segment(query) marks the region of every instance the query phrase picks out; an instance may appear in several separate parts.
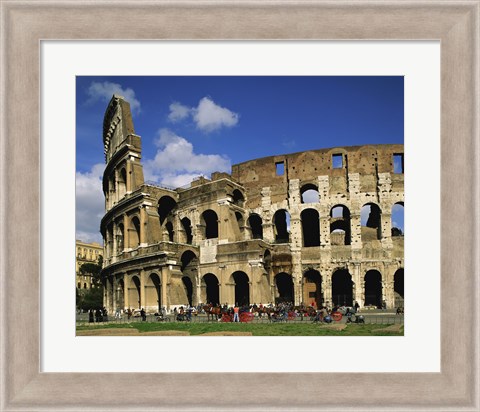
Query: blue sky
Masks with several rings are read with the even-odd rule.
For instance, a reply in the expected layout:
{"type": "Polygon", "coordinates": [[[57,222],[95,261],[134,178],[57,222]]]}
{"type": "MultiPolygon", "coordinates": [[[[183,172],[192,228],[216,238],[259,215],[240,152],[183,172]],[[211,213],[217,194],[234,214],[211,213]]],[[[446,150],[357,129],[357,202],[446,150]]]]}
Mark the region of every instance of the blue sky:
{"type": "Polygon", "coordinates": [[[142,158],[146,180],[174,186],[186,185],[192,178],[201,175],[209,176],[214,170],[229,171],[231,165],[254,158],[321,148],[369,144],[403,143],[404,129],[404,102],[403,77],[318,77],[300,76],[258,77],[254,76],[196,77],[175,76],[143,77],[104,77],[81,76],[76,79],[76,122],[77,238],[86,241],[102,241],[98,229],[104,206],[101,181],[104,165],[102,134],[103,115],[113,92],[123,96],[131,103],[135,132],[142,137],[142,158]]]}

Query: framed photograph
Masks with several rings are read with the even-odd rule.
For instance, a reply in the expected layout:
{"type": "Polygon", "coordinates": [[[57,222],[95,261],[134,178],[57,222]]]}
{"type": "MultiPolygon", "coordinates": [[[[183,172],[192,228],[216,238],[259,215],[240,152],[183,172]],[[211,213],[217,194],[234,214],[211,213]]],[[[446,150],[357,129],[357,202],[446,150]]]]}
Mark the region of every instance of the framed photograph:
{"type": "MultiPolygon", "coordinates": [[[[478,387],[478,2],[2,2],[1,152],[2,189],[1,295],[2,393],[1,410],[480,410],[478,387]],[[57,226],[74,233],[75,164],[68,153],[75,152],[75,130],[65,124],[74,124],[75,75],[91,75],[94,68],[108,65],[105,56],[117,56],[124,65],[113,74],[134,75],[133,66],[152,67],[152,75],[227,75],[220,64],[213,69],[211,55],[247,62],[271,53],[273,63],[286,67],[275,74],[271,66],[263,73],[238,70],[238,75],[310,74],[301,70],[287,74],[289,63],[297,57],[289,42],[299,41],[313,60],[318,43],[329,41],[330,51],[321,51],[334,60],[342,54],[357,60],[357,70],[368,60],[368,49],[342,47],[357,42],[382,45],[384,60],[396,61],[394,41],[434,44],[431,58],[441,66],[431,80],[440,84],[440,93],[435,88],[425,90],[429,99],[417,111],[439,113],[439,123],[404,131],[423,143],[412,151],[412,179],[421,182],[411,223],[420,212],[438,224],[417,232],[422,240],[414,254],[405,257],[424,262],[424,270],[438,280],[429,285],[421,282],[418,294],[413,293],[416,308],[404,336],[375,339],[395,339],[374,355],[356,341],[311,340],[307,346],[292,339],[278,342],[276,337],[248,344],[248,350],[222,338],[199,338],[189,347],[169,337],[152,337],[141,343],[137,337],[76,337],[70,301],[65,298],[73,286],[74,240],[55,235],[57,226]],[[149,49],[151,39],[164,48],[160,50],[166,69],[159,73],[149,51],[140,58],[137,49],[149,49]],[[256,55],[247,46],[254,48],[286,43],[283,60],[275,60],[275,52],[263,50],[256,55]],[[190,62],[190,72],[169,73],[168,58],[190,62]],[[57,99],[55,130],[52,128],[50,102],[45,97],[57,99]],[[328,382],[351,382],[345,390],[332,391],[328,382]],[[70,76],[73,93],[64,94],[64,78],[70,76]],[[81,342],[84,352],[72,350],[65,342],[81,342]],[[51,70],[52,55],[59,52],[63,59],[51,70]],[[415,369],[416,360],[431,358],[431,364],[415,369]],[[66,144],[48,138],[53,134],[64,133],[66,144]],[[436,342],[431,346],[414,340],[429,336],[436,342]],[[241,39],[249,51],[236,53],[241,39]],[[102,43],[101,40],[126,40],[139,42],[102,43]],[[438,161],[440,173],[427,165],[438,161]],[[71,254],[61,246],[72,241],[71,254]],[[428,140],[440,136],[437,146],[428,140]],[[428,200],[428,190],[438,187],[428,200]],[[91,365],[112,362],[96,369],[91,365]],[[391,365],[381,370],[379,363],[391,365]],[[396,368],[390,359],[398,358],[396,368]]],[[[406,126],[415,113],[409,103],[411,89],[405,89],[406,126]]],[[[423,58],[431,51],[417,49],[418,66],[425,67],[423,58]]],[[[397,75],[404,75],[408,83],[412,78],[399,62],[397,75]]],[[[422,271],[411,274],[423,280],[422,271]]]]}

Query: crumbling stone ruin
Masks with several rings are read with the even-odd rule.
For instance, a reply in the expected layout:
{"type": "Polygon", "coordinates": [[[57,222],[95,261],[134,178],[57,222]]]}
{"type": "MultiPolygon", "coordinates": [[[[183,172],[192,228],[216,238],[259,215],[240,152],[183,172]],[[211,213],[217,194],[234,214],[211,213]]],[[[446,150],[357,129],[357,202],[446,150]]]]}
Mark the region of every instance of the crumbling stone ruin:
{"type": "Polygon", "coordinates": [[[190,304],[209,303],[246,304],[288,301],[310,305],[353,304],[394,307],[403,306],[404,241],[402,230],[392,226],[392,207],[404,204],[403,145],[381,145],[331,148],[255,159],[233,166],[231,173],[213,173],[210,180],[201,176],[187,187],[172,189],[144,182],[141,160],[141,137],[135,134],[129,103],[116,94],[111,100],[105,113],[103,131],[106,165],[103,178],[106,212],[101,222],[101,231],[105,243],[103,276],[105,289],[105,306],[110,310],[144,308],[149,312],[190,304]],[[361,225],[361,215],[368,216],[365,224],[361,225]],[[394,171],[394,159],[401,167],[394,171]]]}

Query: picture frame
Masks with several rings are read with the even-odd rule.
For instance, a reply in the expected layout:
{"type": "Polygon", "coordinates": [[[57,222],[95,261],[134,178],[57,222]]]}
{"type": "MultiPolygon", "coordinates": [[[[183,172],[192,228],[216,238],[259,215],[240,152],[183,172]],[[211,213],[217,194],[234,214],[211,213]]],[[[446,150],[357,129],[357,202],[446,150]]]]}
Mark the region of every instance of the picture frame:
{"type": "Polygon", "coordinates": [[[58,1],[1,1],[1,155],[1,303],[1,410],[294,410],[480,410],[478,373],[479,369],[479,263],[478,242],[479,114],[479,1],[373,2],[369,1],[343,2],[304,1],[296,2],[165,1],[149,2],[127,0],[114,2],[58,1]],[[265,40],[270,39],[366,40],[441,40],[441,97],[441,308],[432,308],[441,312],[441,373],[214,373],[40,373],[41,290],[41,227],[40,42],[47,39],[183,39],[265,40]],[[351,382],[347,390],[334,390],[323,382],[351,382]],[[462,223],[466,215],[471,219],[466,232],[462,223]],[[123,20],[128,11],[128,24],[117,24],[123,20]],[[17,302],[29,301],[28,307],[17,302]]]}

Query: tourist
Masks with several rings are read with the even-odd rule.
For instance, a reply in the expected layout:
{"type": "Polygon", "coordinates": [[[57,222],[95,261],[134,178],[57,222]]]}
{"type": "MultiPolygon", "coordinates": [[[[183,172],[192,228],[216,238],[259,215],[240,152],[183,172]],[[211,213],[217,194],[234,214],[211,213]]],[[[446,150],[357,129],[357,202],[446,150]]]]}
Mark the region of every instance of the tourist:
{"type": "Polygon", "coordinates": [[[358,312],[358,311],[360,307],[359,303],[356,301],[355,302],[354,306],[355,310],[355,313],[358,312]]]}
{"type": "Polygon", "coordinates": [[[90,309],[89,312],[89,323],[93,323],[94,321],[94,313],[93,309],[90,309]]]}
{"type": "Polygon", "coordinates": [[[144,309],[142,308],[141,307],[141,312],[140,312],[142,320],[142,321],[146,321],[146,313],[144,309]]]}
{"type": "Polygon", "coordinates": [[[233,322],[239,322],[239,309],[238,305],[235,305],[235,306],[233,310],[234,313],[233,322]]]}

